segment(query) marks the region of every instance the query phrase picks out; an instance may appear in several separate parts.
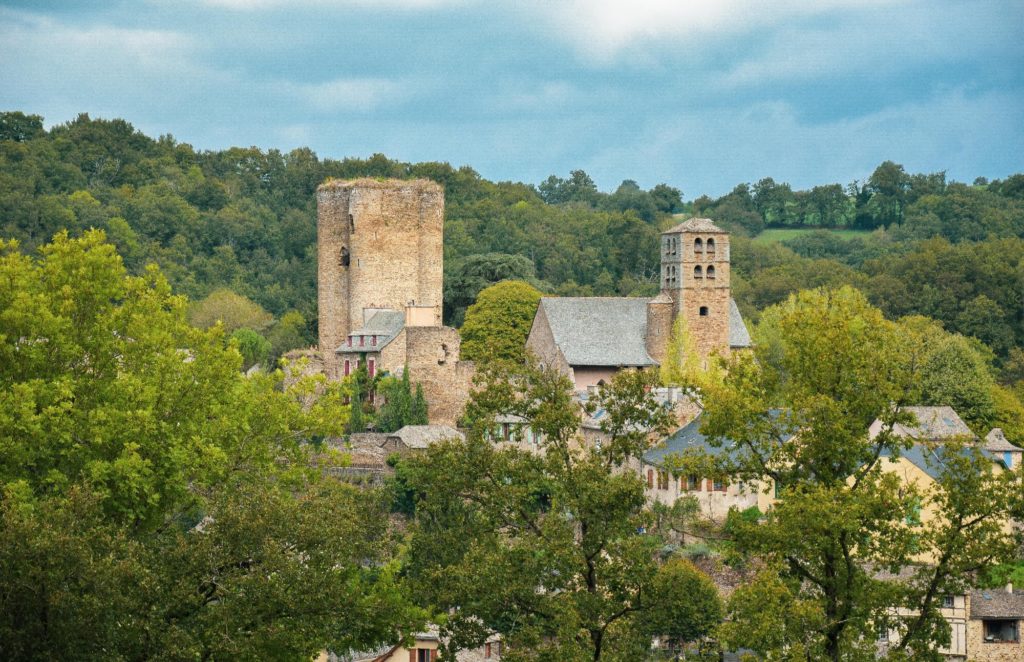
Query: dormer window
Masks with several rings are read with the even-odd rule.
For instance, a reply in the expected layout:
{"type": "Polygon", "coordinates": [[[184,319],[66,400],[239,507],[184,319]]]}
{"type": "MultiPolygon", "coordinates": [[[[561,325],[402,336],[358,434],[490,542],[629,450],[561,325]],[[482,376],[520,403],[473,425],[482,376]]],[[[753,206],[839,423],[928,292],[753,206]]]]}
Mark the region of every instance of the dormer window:
{"type": "Polygon", "coordinates": [[[361,347],[364,346],[365,346],[365,336],[361,335],[359,337],[359,343],[361,347]]]}
{"type": "Polygon", "coordinates": [[[347,343],[348,347],[352,347],[352,338],[353,337],[349,336],[347,338],[347,343]]]}
{"type": "Polygon", "coordinates": [[[709,279],[713,279],[716,277],[715,274],[715,270],[714,266],[710,265],[707,268],[706,273],[706,277],[709,279]]]}
{"type": "Polygon", "coordinates": [[[694,252],[701,254],[704,252],[704,248],[703,244],[702,239],[698,238],[694,242],[694,252]]]}
{"type": "Polygon", "coordinates": [[[372,335],[371,338],[371,344],[372,346],[376,346],[377,344],[377,337],[376,335],[372,335]]]}
{"type": "Polygon", "coordinates": [[[693,274],[695,279],[702,279],[703,277],[702,266],[698,265],[694,267],[694,270],[693,274]]]}
{"type": "Polygon", "coordinates": [[[714,255],[716,249],[715,242],[713,238],[707,238],[707,252],[710,257],[714,255]]]}

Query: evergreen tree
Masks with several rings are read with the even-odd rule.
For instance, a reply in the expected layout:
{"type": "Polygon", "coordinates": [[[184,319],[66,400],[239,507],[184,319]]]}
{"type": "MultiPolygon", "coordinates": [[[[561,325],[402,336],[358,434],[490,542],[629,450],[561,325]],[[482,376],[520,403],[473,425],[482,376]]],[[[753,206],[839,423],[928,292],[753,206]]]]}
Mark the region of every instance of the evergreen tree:
{"type": "Polygon", "coordinates": [[[416,387],[416,391],[410,409],[409,424],[414,425],[424,425],[428,424],[428,406],[423,393],[422,385],[418,383],[416,387]]]}

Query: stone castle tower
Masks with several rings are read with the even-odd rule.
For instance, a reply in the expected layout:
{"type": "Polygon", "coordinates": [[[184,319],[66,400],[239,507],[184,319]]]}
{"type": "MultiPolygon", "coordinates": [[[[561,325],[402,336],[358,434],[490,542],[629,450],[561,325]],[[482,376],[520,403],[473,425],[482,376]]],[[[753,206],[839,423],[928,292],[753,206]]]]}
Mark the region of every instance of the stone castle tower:
{"type": "MultiPolygon", "coordinates": [[[[672,321],[679,315],[684,316],[687,328],[701,356],[706,358],[716,351],[723,356],[730,352],[730,256],[729,235],[708,219],[694,218],[661,233],[661,295],[650,302],[656,306],[653,311],[649,305],[649,320],[648,331],[664,335],[666,297],[672,300],[672,321]]],[[[660,361],[664,352],[661,356],[651,356],[660,361]]]]}
{"type": "Polygon", "coordinates": [[[474,370],[473,363],[460,360],[460,337],[456,329],[442,326],[443,234],[444,193],[442,187],[432,181],[359,179],[351,181],[330,181],[318,187],[318,267],[319,353],[323,361],[323,372],[332,380],[342,379],[364,365],[371,376],[382,373],[398,376],[408,369],[412,382],[422,387],[427,401],[431,423],[454,425],[463,412],[474,370]]]}
{"type": "Polygon", "coordinates": [[[335,352],[346,340],[348,335],[363,326],[376,310],[385,309],[406,312],[406,324],[410,326],[440,326],[442,306],[442,256],[444,191],[437,183],[425,180],[389,180],[360,179],[351,181],[329,181],[318,187],[318,277],[319,343],[328,376],[337,376],[339,360],[335,352]]]}

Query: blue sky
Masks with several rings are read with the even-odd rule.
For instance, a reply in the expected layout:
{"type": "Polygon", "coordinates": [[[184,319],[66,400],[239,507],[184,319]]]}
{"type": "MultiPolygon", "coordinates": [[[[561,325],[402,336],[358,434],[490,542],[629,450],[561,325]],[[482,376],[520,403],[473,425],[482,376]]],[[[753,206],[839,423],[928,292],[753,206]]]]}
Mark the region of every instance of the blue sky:
{"type": "Polygon", "coordinates": [[[378,151],[402,160],[468,164],[489,179],[533,182],[582,167],[607,191],[629,177],[646,188],[663,181],[682,189],[686,198],[723,194],[740,182],[771,176],[799,188],[866,178],[878,163],[891,158],[913,172],[947,171],[952,179],[996,178],[1024,170],[1024,1],[870,0],[567,1],[547,0],[119,0],[64,2],[0,2],[0,109],[41,113],[49,125],[68,121],[83,111],[99,117],[123,117],[151,136],[168,133],[203,150],[238,145],[287,150],[308,145],[323,157],[368,156],[378,151]]]}

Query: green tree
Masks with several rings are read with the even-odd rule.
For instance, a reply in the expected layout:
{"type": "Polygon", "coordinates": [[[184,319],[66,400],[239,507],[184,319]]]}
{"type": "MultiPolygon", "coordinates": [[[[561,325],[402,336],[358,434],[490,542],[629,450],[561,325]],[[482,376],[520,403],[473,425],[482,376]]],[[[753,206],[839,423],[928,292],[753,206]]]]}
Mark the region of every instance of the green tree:
{"type": "Polygon", "coordinates": [[[259,333],[248,328],[236,329],[231,336],[243,358],[242,369],[247,370],[257,364],[265,367],[271,350],[271,343],[259,333]]]}
{"type": "Polygon", "coordinates": [[[467,440],[437,444],[407,463],[404,480],[418,497],[410,553],[410,573],[419,599],[452,614],[445,626],[453,647],[478,645],[488,630],[500,632],[519,659],[583,660],[636,659],[648,654],[651,631],[670,628],[658,615],[665,609],[679,618],[664,635],[698,636],[708,627],[706,617],[689,608],[714,602],[699,579],[691,603],[682,604],[679,592],[658,582],[680,579],[687,571],[676,565],[660,566],[657,552],[665,543],[649,530],[655,519],[646,504],[643,483],[634,471],[622,470],[669,427],[671,416],[649,393],[658,380],[652,372],[622,371],[587,406],[605,410],[602,426],[608,438],[599,446],[581,445],[577,437],[583,411],[573,398],[571,382],[558,373],[522,364],[513,374],[498,368],[486,369],[466,414],[470,429],[467,440]],[[514,416],[539,439],[537,449],[493,443],[490,436],[499,416],[514,416]]]}
{"type": "Polygon", "coordinates": [[[204,299],[193,304],[189,311],[189,321],[199,328],[206,329],[220,322],[228,333],[241,328],[247,328],[258,332],[266,329],[273,321],[273,316],[256,303],[227,289],[218,289],[211,293],[204,299]]]}
{"type": "Polygon", "coordinates": [[[462,339],[461,354],[464,359],[482,362],[501,360],[522,362],[525,357],[525,346],[542,293],[523,281],[505,281],[489,287],[482,291],[473,305],[468,309],[465,321],[459,332],[462,339]]]}
{"type": "Polygon", "coordinates": [[[219,328],[200,330],[186,322],[186,300],[173,294],[155,266],[141,276],[130,276],[100,231],[90,231],[78,240],[61,233],[34,258],[21,254],[14,243],[0,243],[0,601],[0,650],[13,659],[180,659],[243,658],[308,659],[324,648],[340,650],[395,641],[422,624],[422,612],[409,608],[398,585],[384,496],[337,483],[311,468],[309,439],[339,433],[348,413],[339,389],[313,377],[285,388],[282,373],[243,377],[241,355],[219,328]]]}
{"type": "Polygon", "coordinates": [[[754,355],[733,357],[724,385],[704,393],[706,421],[702,429],[717,445],[731,438],[736,452],[714,456],[715,470],[748,482],[770,478],[779,489],[779,498],[760,524],[737,519],[733,523],[736,549],[761,559],[776,576],[742,594],[748,598],[767,591],[776,596],[769,604],[795,605],[793,618],[760,610],[761,617],[736,600],[730,606],[732,626],[725,631],[731,646],[749,646],[772,658],[819,660],[853,660],[873,657],[876,625],[885,622],[900,632],[894,653],[912,652],[914,659],[940,659],[935,646],[949,640],[948,628],[936,602],[939,596],[964,590],[971,572],[1012,555],[1013,539],[1002,527],[1020,493],[1019,475],[994,473],[992,461],[954,440],[935,450],[937,479],[934,489],[924,490],[883,469],[886,457],[899,457],[914,441],[893,433],[896,424],[911,422],[903,406],[915,403],[918,369],[914,348],[897,324],[886,320],[853,288],[803,292],[764,312],[757,331],[754,355]],[[910,567],[913,576],[904,582],[884,581],[878,574],[910,567]],[[894,622],[888,616],[896,608],[905,608],[916,616],[894,622]],[[882,422],[880,433],[869,438],[868,427],[876,419],[882,422]],[[757,634],[776,627],[788,628],[770,639],[757,634]],[[923,507],[936,512],[933,518],[917,517],[923,507]]]}

